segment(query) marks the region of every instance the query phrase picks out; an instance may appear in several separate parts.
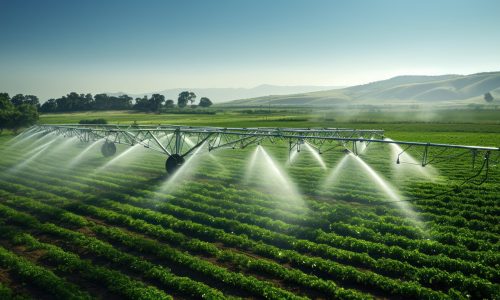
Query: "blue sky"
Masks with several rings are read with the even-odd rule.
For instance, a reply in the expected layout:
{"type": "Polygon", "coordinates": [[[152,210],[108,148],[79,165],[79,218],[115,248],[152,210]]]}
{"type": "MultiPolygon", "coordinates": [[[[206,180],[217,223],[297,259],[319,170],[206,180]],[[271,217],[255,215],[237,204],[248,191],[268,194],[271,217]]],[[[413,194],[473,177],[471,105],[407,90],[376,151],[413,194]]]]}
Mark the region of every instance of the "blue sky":
{"type": "Polygon", "coordinates": [[[148,92],[180,87],[250,87],[262,84],[293,85],[353,85],[404,74],[422,74],[469,73],[500,70],[500,0],[422,0],[418,1],[398,0],[355,0],[333,1],[299,0],[155,1],[112,1],[0,0],[0,92],[37,94],[42,98],[57,97],[72,91],[91,93],[121,91],[132,93],[148,92]]]}

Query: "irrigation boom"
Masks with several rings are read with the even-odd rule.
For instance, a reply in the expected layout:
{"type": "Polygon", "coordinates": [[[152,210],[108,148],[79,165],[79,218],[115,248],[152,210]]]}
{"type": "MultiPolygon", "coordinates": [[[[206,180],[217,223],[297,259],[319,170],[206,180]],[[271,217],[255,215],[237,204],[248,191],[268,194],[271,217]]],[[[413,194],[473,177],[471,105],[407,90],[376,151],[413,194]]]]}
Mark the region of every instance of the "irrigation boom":
{"type": "Polygon", "coordinates": [[[340,147],[357,155],[360,143],[367,146],[371,143],[398,144],[402,148],[396,163],[400,163],[399,156],[411,148],[421,149],[421,165],[425,166],[432,162],[458,157],[468,153],[472,156],[473,167],[478,157],[483,159],[482,165],[488,168],[491,152],[500,153],[500,148],[490,147],[404,141],[396,141],[385,139],[383,130],[338,128],[234,128],[162,125],[153,126],[147,125],[97,125],[61,124],[59,125],[36,125],[30,130],[47,134],[51,133],[68,137],[77,137],[84,142],[103,140],[101,151],[104,156],[110,156],[115,154],[116,148],[115,144],[135,145],[140,144],[147,148],[167,154],[166,168],[169,173],[173,172],[184,163],[184,157],[192,153],[195,149],[207,145],[209,151],[224,148],[244,148],[250,145],[259,144],[265,140],[273,143],[279,140],[288,141],[290,154],[294,151],[300,151],[302,145],[306,143],[320,153],[340,147]]]}

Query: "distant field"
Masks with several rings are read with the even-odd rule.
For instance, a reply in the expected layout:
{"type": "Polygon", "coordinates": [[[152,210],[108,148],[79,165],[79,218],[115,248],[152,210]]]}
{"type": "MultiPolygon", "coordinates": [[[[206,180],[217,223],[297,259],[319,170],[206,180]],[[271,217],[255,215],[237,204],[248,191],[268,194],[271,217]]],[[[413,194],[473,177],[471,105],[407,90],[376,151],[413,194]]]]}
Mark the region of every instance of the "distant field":
{"type": "Polygon", "coordinates": [[[497,146],[494,137],[500,133],[500,110],[485,111],[465,110],[437,111],[432,120],[422,121],[418,113],[407,111],[387,111],[373,112],[365,111],[357,112],[352,110],[339,112],[328,110],[321,112],[313,111],[306,109],[301,110],[293,109],[271,109],[271,113],[263,114],[261,110],[257,110],[259,114],[244,113],[245,110],[223,110],[214,115],[147,114],[122,111],[114,112],[93,112],[62,114],[45,114],[40,116],[40,123],[49,124],[77,123],[83,119],[105,118],[109,123],[124,124],[131,124],[135,121],[140,124],[171,124],[201,126],[236,127],[300,127],[304,128],[313,127],[361,128],[381,129],[386,130],[386,134],[395,139],[436,142],[450,138],[448,132],[453,132],[453,136],[468,138],[458,138],[457,143],[479,144],[475,136],[467,133],[474,132],[483,132],[485,137],[479,141],[488,146],[497,146]],[[428,133],[422,136],[423,132],[428,133]]]}
{"type": "MultiPolygon", "coordinates": [[[[264,142],[262,148],[228,149],[201,154],[177,177],[165,177],[165,156],[141,146],[113,161],[131,147],[119,144],[117,154],[111,158],[102,157],[98,145],[94,149],[76,139],[30,139],[13,146],[12,136],[3,134],[0,140],[0,293],[40,299],[69,298],[92,299],[333,299],[500,299],[500,210],[498,203],[500,192],[500,169],[493,163],[487,182],[479,186],[471,183],[462,186],[463,179],[474,173],[467,155],[425,167],[395,163],[394,149],[382,144],[371,144],[359,157],[389,186],[389,190],[409,199],[420,198],[417,202],[387,203],[394,200],[354,158],[337,149],[323,153],[324,169],[312,153],[303,149],[293,164],[288,164],[287,144],[264,142]],[[253,156],[258,160],[253,170],[250,166],[253,156]],[[334,170],[344,160],[340,173],[334,170]]],[[[384,129],[391,139],[491,146],[500,146],[500,124],[495,111],[445,111],[431,122],[422,122],[410,112],[362,112],[353,116],[345,112],[272,109],[269,115],[239,111],[223,111],[213,115],[166,115],[120,112],[101,112],[41,115],[40,123],[76,123],[82,119],[105,118],[111,123],[174,124],[231,127],[346,127],[384,129]]]]}
{"type": "Polygon", "coordinates": [[[168,124],[176,124],[226,126],[255,126],[255,122],[262,122],[265,127],[271,123],[281,127],[291,124],[306,124],[310,126],[329,126],[338,123],[424,123],[485,124],[500,125],[500,109],[480,110],[465,109],[443,110],[405,109],[345,109],[341,110],[325,109],[321,110],[308,108],[273,108],[269,109],[263,108],[229,109],[214,109],[218,114],[214,115],[151,114],[125,111],[101,111],[74,113],[50,114],[42,114],[39,122],[56,124],[67,123],[75,123],[82,119],[89,119],[102,117],[113,123],[129,123],[135,121],[142,124],[153,124],[157,123],[168,124]]]}

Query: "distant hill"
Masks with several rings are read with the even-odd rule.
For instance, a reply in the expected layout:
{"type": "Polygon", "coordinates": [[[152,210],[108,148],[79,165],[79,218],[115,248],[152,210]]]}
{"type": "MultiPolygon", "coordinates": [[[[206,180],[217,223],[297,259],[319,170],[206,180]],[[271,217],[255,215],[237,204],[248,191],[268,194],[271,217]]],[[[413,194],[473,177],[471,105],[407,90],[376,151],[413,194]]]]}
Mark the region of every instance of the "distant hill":
{"type": "MultiPolygon", "coordinates": [[[[208,97],[215,103],[221,103],[236,99],[251,98],[272,95],[282,95],[300,93],[305,93],[324,90],[329,90],[342,87],[330,86],[280,86],[263,84],[252,88],[182,88],[168,89],[155,92],[140,94],[127,94],[134,98],[141,97],[145,95],[149,96],[154,93],[162,94],[168,99],[176,100],[179,94],[183,91],[193,91],[197,96],[197,100],[201,97],[208,97]]],[[[107,93],[105,94],[117,96],[125,94],[124,92],[118,92],[114,93],[107,93]]]]}
{"type": "Polygon", "coordinates": [[[276,95],[238,100],[227,103],[225,105],[245,106],[282,105],[325,106],[356,104],[412,104],[416,103],[441,104],[451,103],[455,104],[482,103],[484,93],[491,92],[496,99],[500,98],[500,71],[467,75],[416,76],[399,76],[389,79],[340,89],[285,95],[276,95]]]}

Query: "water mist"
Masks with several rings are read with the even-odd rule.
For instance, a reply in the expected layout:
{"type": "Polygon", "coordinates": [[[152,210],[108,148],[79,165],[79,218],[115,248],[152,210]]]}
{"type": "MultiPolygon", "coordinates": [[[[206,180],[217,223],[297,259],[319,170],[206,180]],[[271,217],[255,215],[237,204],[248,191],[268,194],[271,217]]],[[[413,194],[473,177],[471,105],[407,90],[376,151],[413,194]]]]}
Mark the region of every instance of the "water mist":
{"type": "Polygon", "coordinates": [[[277,163],[267,152],[263,147],[259,145],[252,154],[251,158],[248,163],[247,168],[246,181],[252,184],[256,185],[256,187],[273,196],[277,200],[276,205],[284,209],[291,203],[297,205],[306,206],[296,186],[283,170],[279,167],[277,163]]]}

